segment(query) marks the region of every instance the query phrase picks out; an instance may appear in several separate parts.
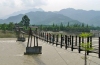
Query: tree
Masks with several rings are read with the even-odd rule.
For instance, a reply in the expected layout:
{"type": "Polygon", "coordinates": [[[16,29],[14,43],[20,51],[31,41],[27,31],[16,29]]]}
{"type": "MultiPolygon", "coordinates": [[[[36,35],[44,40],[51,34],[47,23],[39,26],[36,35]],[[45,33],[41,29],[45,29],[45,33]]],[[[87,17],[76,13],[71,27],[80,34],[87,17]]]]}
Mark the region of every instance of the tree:
{"type": "Polygon", "coordinates": [[[68,21],[67,27],[69,27],[69,23],[68,21]]]}
{"type": "Polygon", "coordinates": [[[24,25],[22,21],[21,21],[17,24],[20,26],[24,26],[24,25]]]}
{"type": "Polygon", "coordinates": [[[5,22],[4,24],[2,24],[1,28],[5,34],[6,32],[7,24],[5,22]]]}
{"type": "Polygon", "coordinates": [[[43,25],[41,24],[39,28],[41,30],[43,30],[43,25]]]}
{"type": "Polygon", "coordinates": [[[30,20],[27,15],[24,15],[22,18],[21,25],[22,23],[25,27],[26,25],[26,30],[28,26],[29,26],[30,22],[30,20]]]}
{"type": "Polygon", "coordinates": [[[52,27],[52,31],[55,31],[55,24],[53,22],[52,27]]]}
{"type": "MultiPolygon", "coordinates": [[[[85,65],[87,65],[87,51],[93,50],[93,48],[89,46],[92,44],[88,41],[87,43],[85,40],[85,42],[81,44],[81,46],[85,51],[84,61],[85,59],[85,65]]],[[[85,38],[86,41],[86,38],[92,36],[92,34],[90,33],[82,33],[78,36],[85,38]]]]}
{"type": "Polygon", "coordinates": [[[61,22],[60,26],[60,30],[63,31],[63,23],[61,22]]]}
{"type": "Polygon", "coordinates": [[[12,31],[14,27],[14,23],[12,22],[11,21],[8,25],[8,29],[11,31],[12,31]]]}

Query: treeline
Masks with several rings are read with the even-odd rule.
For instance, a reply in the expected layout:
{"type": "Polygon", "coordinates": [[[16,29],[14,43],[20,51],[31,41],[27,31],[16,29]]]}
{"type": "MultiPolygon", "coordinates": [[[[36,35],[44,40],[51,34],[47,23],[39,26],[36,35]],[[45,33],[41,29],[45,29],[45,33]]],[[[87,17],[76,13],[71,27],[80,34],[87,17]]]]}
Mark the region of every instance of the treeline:
{"type": "Polygon", "coordinates": [[[100,30],[100,27],[96,27],[83,24],[85,23],[79,24],[72,24],[68,23],[67,25],[63,25],[62,23],[59,25],[54,24],[52,25],[39,25],[39,30],[50,31],[56,31],[54,32],[58,31],[62,31],[75,32],[90,32],[90,30],[100,30]]]}
{"type": "MultiPolygon", "coordinates": [[[[63,25],[62,23],[59,25],[55,24],[49,25],[34,25],[37,26],[39,30],[50,31],[58,31],[56,32],[61,31],[75,32],[89,32],[91,30],[100,30],[100,27],[96,27],[83,24],[70,24],[68,23],[67,25],[63,25]]],[[[13,31],[16,23],[10,22],[9,24],[3,23],[5,24],[0,24],[0,30],[6,31],[4,30],[13,31]]],[[[21,26],[24,27],[25,30],[26,25],[21,26]]],[[[28,25],[31,26],[35,26],[33,25],[28,25]]]]}
{"type": "MultiPolygon", "coordinates": [[[[61,31],[75,32],[89,32],[91,30],[100,30],[100,27],[96,27],[83,24],[73,24],[73,25],[68,23],[67,25],[63,25],[62,23],[59,25],[54,24],[50,25],[34,25],[37,26],[39,30],[50,31],[58,31],[56,32],[61,31]]],[[[3,23],[5,24],[0,24],[0,30],[6,31],[4,30],[13,31],[16,23],[10,22],[9,24],[3,23]]],[[[24,30],[26,26],[25,25],[21,26],[24,27],[24,30]]],[[[33,25],[28,25],[31,26],[35,26],[33,25]]]]}
{"type": "Polygon", "coordinates": [[[12,22],[8,23],[10,24],[2,23],[4,24],[0,24],[0,30],[4,30],[5,31],[6,30],[13,31],[13,30],[15,26],[16,25],[12,22]]]}

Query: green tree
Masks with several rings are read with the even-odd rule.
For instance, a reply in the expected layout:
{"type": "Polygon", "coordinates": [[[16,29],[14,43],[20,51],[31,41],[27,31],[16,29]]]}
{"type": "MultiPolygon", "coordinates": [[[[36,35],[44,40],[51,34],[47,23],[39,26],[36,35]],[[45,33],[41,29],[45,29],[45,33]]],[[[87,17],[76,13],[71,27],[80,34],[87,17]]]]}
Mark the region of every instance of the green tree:
{"type": "Polygon", "coordinates": [[[1,25],[1,28],[5,34],[6,32],[7,24],[5,23],[1,25]]]}
{"type": "Polygon", "coordinates": [[[20,23],[25,26],[26,26],[26,30],[28,26],[29,26],[30,22],[30,20],[27,15],[25,15],[22,17],[22,21],[20,23]]]}
{"type": "Polygon", "coordinates": [[[83,22],[82,25],[83,28],[85,26],[83,22]]]}
{"type": "Polygon", "coordinates": [[[53,22],[52,27],[52,31],[54,31],[55,24],[53,22]]]}
{"type": "Polygon", "coordinates": [[[24,26],[24,24],[21,20],[18,24],[20,26],[24,26]]]}
{"type": "Polygon", "coordinates": [[[63,31],[63,23],[61,22],[60,26],[60,30],[63,31]]]}
{"type": "Polygon", "coordinates": [[[85,65],[87,65],[87,51],[93,50],[93,49],[90,45],[92,44],[90,42],[86,42],[86,38],[92,36],[92,34],[90,33],[82,33],[78,36],[85,38],[85,42],[83,43],[81,43],[81,47],[82,47],[84,51],[85,49],[85,54],[84,58],[85,62],[85,65]]]}
{"type": "Polygon", "coordinates": [[[71,26],[70,25],[68,21],[67,27],[71,26]]]}
{"type": "Polygon", "coordinates": [[[15,26],[13,22],[10,22],[8,25],[8,30],[12,31],[14,27],[15,26]]]}
{"type": "Polygon", "coordinates": [[[41,30],[43,30],[43,25],[41,24],[39,28],[41,30]]]}

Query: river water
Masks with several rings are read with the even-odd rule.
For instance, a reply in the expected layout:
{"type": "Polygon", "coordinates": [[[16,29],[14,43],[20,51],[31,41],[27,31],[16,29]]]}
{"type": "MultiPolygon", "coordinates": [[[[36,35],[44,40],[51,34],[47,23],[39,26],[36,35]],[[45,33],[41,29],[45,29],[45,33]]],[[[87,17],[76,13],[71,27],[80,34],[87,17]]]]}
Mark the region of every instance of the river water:
{"type": "MultiPolygon", "coordinates": [[[[74,50],[73,53],[70,48],[66,50],[65,50],[64,46],[61,50],[60,46],[56,47],[55,45],[50,44],[43,41],[39,40],[39,46],[42,46],[42,54],[38,54],[37,56],[37,54],[31,55],[24,55],[24,53],[26,50],[27,38],[25,42],[22,42],[16,41],[16,38],[0,38],[0,65],[84,65],[84,61],[81,57],[85,56],[84,55],[84,52],[80,53],[78,53],[78,50],[74,50]]],[[[90,54],[88,62],[88,65],[90,64],[91,65],[100,65],[100,59],[99,59],[97,54],[90,54]]]]}

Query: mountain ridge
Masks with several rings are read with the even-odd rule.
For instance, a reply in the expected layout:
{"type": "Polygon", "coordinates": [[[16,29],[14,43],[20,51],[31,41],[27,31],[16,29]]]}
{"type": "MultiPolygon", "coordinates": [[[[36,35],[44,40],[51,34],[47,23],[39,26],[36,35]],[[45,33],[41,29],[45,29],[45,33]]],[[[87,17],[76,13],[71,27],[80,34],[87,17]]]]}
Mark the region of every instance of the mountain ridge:
{"type": "Polygon", "coordinates": [[[52,12],[48,11],[50,12],[41,11],[43,10],[40,11],[36,10],[38,11],[33,11],[32,13],[32,11],[24,13],[24,14],[20,13],[22,14],[18,14],[15,16],[11,16],[6,19],[2,20],[4,19],[0,19],[0,23],[3,23],[14,22],[12,21],[16,22],[20,22],[22,17],[22,16],[26,14],[27,16],[28,14],[29,18],[31,18],[31,22],[32,24],[36,24],[40,23],[41,25],[42,23],[46,24],[44,23],[49,24],[53,23],[53,22],[58,24],[59,22],[67,23],[68,21],[68,19],[66,18],[68,18],[79,23],[83,23],[96,26],[99,26],[100,16],[100,11],[91,10],[87,11],[86,10],[78,9],[77,10],[72,8],[66,8],[68,9],[63,9],[59,11],[52,12]],[[41,20],[36,20],[36,19],[40,19],[41,20]],[[35,23],[32,22],[33,20],[34,22],[35,23]],[[56,16],[55,14],[56,12],[56,16]],[[43,13],[40,13],[41,12],[43,13]],[[53,17],[54,16],[56,17],[53,17]],[[66,19],[66,22],[65,21],[66,19]],[[58,23],[57,22],[58,20],[58,23]]]}
{"type": "MultiPolygon", "coordinates": [[[[52,12],[47,12],[38,11],[34,12],[29,12],[25,14],[20,14],[16,16],[12,16],[4,20],[3,19],[3,23],[7,23],[12,22],[16,23],[20,22],[23,16],[26,15],[29,17],[30,21],[31,24],[42,25],[40,24],[48,25],[52,25],[53,23],[58,24],[60,24],[62,21],[65,25],[66,24],[71,21],[75,21],[74,20],[68,17],[61,14],[59,14],[52,12]]],[[[80,22],[79,21],[76,21],[72,23],[79,23],[80,25],[80,22]]]]}
{"type": "MultiPolygon", "coordinates": [[[[83,23],[89,24],[92,25],[92,22],[95,23],[95,21],[92,21],[93,20],[93,18],[97,17],[97,16],[100,16],[100,11],[95,11],[95,10],[89,10],[90,11],[82,10],[82,9],[78,9],[78,10],[72,8],[62,9],[63,10],[57,11],[56,13],[58,13],[58,14],[62,14],[71,18],[70,18],[75,19],[83,23]],[[91,21],[92,21],[92,22],[91,21]]],[[[95,26],[97,26],[97,24],[94,24],[95,26]]],[[[99,18],[100,18],[100,17],[99,18]]],[[[99,22],[98,23],[99,23],[99,22]]]]}

